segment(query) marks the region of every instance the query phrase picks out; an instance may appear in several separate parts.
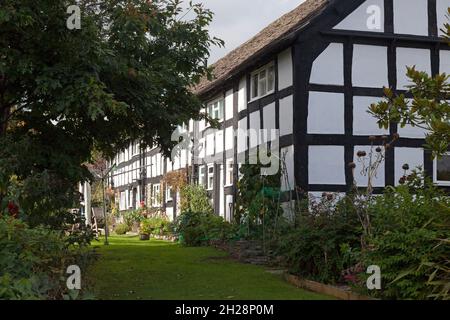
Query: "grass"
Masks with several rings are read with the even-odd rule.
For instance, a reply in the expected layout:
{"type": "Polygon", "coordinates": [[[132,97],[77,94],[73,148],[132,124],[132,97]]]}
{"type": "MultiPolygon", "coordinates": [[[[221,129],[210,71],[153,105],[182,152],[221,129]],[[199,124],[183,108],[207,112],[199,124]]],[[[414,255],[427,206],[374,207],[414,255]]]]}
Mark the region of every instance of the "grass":
{"type": "Polygon", "coordinates": [[[110,238],[110,246],[99,246],[98,251],[101,256],[97,263],[89,270],[89,280],[93,285],[94,293],[97,299],[118,300],[243,300],[306,300],[327,299],[328,297],[299,289],[285,282],[280,276],[269,273],[262,267],[238,263],[228,258],[227,254],[212,248],[186,248],[179,245],[163,241],[139,241],[137,237],[122,236],[110,238]]]}

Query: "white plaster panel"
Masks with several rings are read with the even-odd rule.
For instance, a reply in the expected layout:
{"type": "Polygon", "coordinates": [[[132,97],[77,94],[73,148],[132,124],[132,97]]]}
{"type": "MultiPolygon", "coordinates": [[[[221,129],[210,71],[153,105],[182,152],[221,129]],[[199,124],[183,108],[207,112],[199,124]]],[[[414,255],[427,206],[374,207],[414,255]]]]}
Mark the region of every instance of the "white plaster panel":
{"type": "Polygon", "coordinates": [[[263,142],[267,142],[271,136],[271,130],[275,130],[276,129],[275,120],[275,104],[273,103],[263,108],[263,114],[264,130],[262,136],[263,142]]]}
{"type": "Polygon", "coordinates": [[[187,155],[186,150],[182,150],[180,160],[180,165],[182,168],[186,167],[186,166],[188,163],[187,159],[188,159],[187,155]]]}
{"type": "Polygon", "coordinates": [[[279,90],[292,86],[293,82],[293,73],[292,54],[292,50],[293,49],[289,48],[278,55],[278,72],[279,90]]]}
{"type": "MultiPolygon", "coordinates": [[[[364,151],[368,154],[365,159],[365,164],[367,168],[370,161],[369,157],[371,150],[372,146],[355,146],[354,151],[354,163],[356,164],[356,168],[354,170],[354,177],[358,187],[368,187],[368,173],[363,171],[363,163],[360,158],[357,157],[357,153],[360,151],[364,151]]],[[[385,187],[385,161],[382,161],[379,166],[375,177],[373,177],[372,184],[373,187],[385,187]]],[[[376,147],[373,147],[373,162],[376,158],[376,147]]]]}
{"type": "Polygon", "coordinates": [[[281,149],[281,157],[285,159],[285,163],[286,167],[282,168],[284,173],[281,178],[281,187],[282,191],[294,190],[295,186],[295,182],[294,163],[294,148],[293,146],[289,146],[289,147],[281,149]]]}
{"type": "Polygon", "coordinates": [[[338,185],[345,185],[346,182],[345,177],[345,150],[344,146],[309,146],[309,184],[338,185]]]}
{"type": "Polygon", "coordinates": [[[308,108],[308,133],[313,134],[345,134],[344,108],[344,94],[338,93],[314,92],[310,92],[308,108]]]}
{"type": "Polygon", "coordinates": [[[423,129],[418,127],[414,127],[411,125],[407,124],[402,128],[399,124],[398,128],[398,132],[401,138],[409,138],[424,139],[426,136],[426,130],[423,129]]]}
{"type": "Polygon", "coordinates": [[[406,85],[407,86],[412,84],[409,79],[406,75],[407,71],[407,67],[415,66],[417,71],[424,71],[431,75],[431,59],[430,50],[426,49],[406,48],[397,48],[397,87],[400,89],[407,89],[406,85]]]}
{"type": "Polygon", "coordinates": [[[378,125],[375,117],[368,113],[369,108],[371,104],[378,103],[382,99],[378,97],[369,97],[355,96],[353,100],[353,134],[358,136],[377,135],[385,135],[389,133],[389,131],[385,129],[380,129],[378,125]]]}
{"type": "Polygon", "coordinates": [[[404,175],[404,171],[402,168],[404,164],[408,164],[410,169],[407,173],[410,174],[412,170],[416,169],[419,167],[424,167],[424,148],[402,148],[398,147],[400,148],[395,148],[395,185],[399,185],[400,178],[404,175]]]}
{"type": "Polygon", "coordinates": [[[450,51],[446,50],[441,50],[440,53],[440,73],[445,73],[448,75],[450,75],[450,51]]]}
{"type": "Polygon", "coordinates": [[[246,79],[244,78],[242,79],[241,79],[239,84],[238,99],[238,112],[245,110],[247,107],[247,100],[246,83],[246,79]]]}
{"type": "Polygon", "coordinates": [[[206,155],[209,156],[214,154],[214,139],[215,135],[214,134],[210,134],[206,136],[206,155]]]}
{"type": "Polygon", "coordinates": [[[199,158],[205,158],[206,154],[206,140],[205,138],[201,138],[200,140],[199,138],[199,158]]]}
{"type": "Polygon", "coordinates": [[[226,150],[230,150],[233,149],[234,145],[234,136],[233,127],[227,127],[225,131],[225,148],[226,150]]]}
{"type": "Polygon", "coordinates": [[[388,72],[387,51],[387,47],[364,45],[354,45],[353,56],[352,81],[354,86],[361,87],[366,87],[377,88],[388,87],[388,72]]]}
{"type": "Polygon", "coordinates": [[[343,44],[339,43],[331,43],[319,56],[313,63],[311,75],[310,79],[310,83],[320,84],[339,85],[343,85],[344,83],[343,48],[343,44]]]}
{"type": "MultiPolygon", "coordinates": [[[[407,124],[402,128],[399,124],[398,128],[398,132],[401,138],[409,138],[424,139],[426,136],[427,131],[423,129],[416,126],[414,128],[411,124],[407,124]]],[[[408,104],[411,105],[413,101],[411,100],[413,99],[407,99],[408,104]]]]}
{"type": "MultiPolygon", "coordinates": [[[[206,120],[200,120],[199,123],[199,130],[200,132],[204,130],[206,127],[206,120]]],[[[204,114],[206,113],[206,109],[204,107],[202,110],[201,108],[201,113],[204,114]]]]}
{"type": "Polygon", "coordinates": [[[222,130],[218,130],[215,135],[215,139],[216,147],[215,151],[216,153],[220,153],[224,151],[224,131],[222,130]]]}
{"type": "Polygon", "coordinates": [[[174,209],[173,207],[166,207],[166,215],[169,220],[169,221],[173,221],[173,217],[174,209]]]}
{"type": "Polygon", "coordinates": [[[406,34],[426,36],[428,35],[428,0],[393,0],[394,8],[394,32],[398,34],[406,34]]]}
{"type": "Polygon", "coordinates": [[[228,120],[233,118],[233,107],[234,97],[233,90],[229,90],[228,92],[227,90],[225,101],[225,119],[228,120]]]}
{"type": "Polygon", "coordinates": [[[238,146],[237,145],[238,153],[240,153],[245,152],[247,149],[247,119],[246,117],[244,118],[238,122],[238,130],[237,134],[238,146]]]}
{"type": "Polygon", "coordinates": [[[260,117],[260,113],[261,112],[257,111],[250,114],[250,129],[248,133],[250,137],[250,149],[255,147],[258,146],[259,142],[260,117]]]}
{"type": "Polygon", "coordinates": [[[449,22],[447,18],[448,13],[448,9],[450,6],[450,0],[438,0],[436,1],[437,11],[437,25],[439,36],[443,36],[445,33],[440,30],[444,29],[444,25],[449,22]]]}
{"type": "Polygon", "coordinates": [[[367,0],[362,4],[342,21],[334,27],[334,29],[349,30],[363,31],[374,32],[384,32],[384,0],[367,0]]]}
{"type": "Polygon", "coordinates": [[[292,95],[287,97],[280,100],[279,110],[280,131],[280,136],[282,136],[289,135],[293,133],[293,97],[292,95]]]}

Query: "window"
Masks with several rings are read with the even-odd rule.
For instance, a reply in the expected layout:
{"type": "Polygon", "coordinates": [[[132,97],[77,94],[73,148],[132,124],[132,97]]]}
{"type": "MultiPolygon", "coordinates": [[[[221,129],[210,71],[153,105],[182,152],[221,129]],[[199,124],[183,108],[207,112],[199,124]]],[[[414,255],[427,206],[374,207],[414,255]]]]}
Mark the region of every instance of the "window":
{"type": "Polygon", "coordinates": [[[214,186],[214,165],[210,165],[209,167],[208,165],[208,179],[207,188],[208,190],[212,190],[214,186]]]}
{"type": "Polygon", "coordinates": [[[450,153],[445,154],[441,159],[437,159],[435,160],[434,171],[434,179],[436,184],[443,186],[450,186],[450,153]]]}
{"type": "Polygon", "coordinates": [[[226,172],[226,184],[227,186],[231,186],[233,183],[233,173],[234,169],[233,160],[229,160],[227,161],[226,172]]]}
{"type": "Polygon", "coordinates": [[[152,188],[152,206],[155,207],[159,207],[160,205],[160,185],[158,184],[154,184],[152,188]]]}
{"type": "Polygon", "coordinates": [[[272,63],[253,73],[251,79],[251,98],[256,99],[267,95],[273,92],[275,87],[275,69],[273,63],[272,63]]]}
{"type": "Polygon", "coordinates": [[[154,156],[152,157],[151,166],[151,176],[154,177],[152,178],[157,177],[157,169],[156,156],[154,156]]]}
{"type": "Polygon", "coordinates": [[[220,99],[208,105],[208,116],[216,120],[222,121],[224,117],[224,99],[220,99]]]}
{"type": "Polygon", "coordinates": [[[204,186],[205,184],[205,176],[206,170],[205,166],[200,166],[199,169],[199,184],[200,186],[204,186]]]}
{"type": "Polygon", "coordinates": [[[162,168],[161,154],[157,154],[156,156],[156,160],[155,164],[156,168],[156,176],[158,176],[162,175],[162,173],[161,166],[162,168]]]}
{"type": "Polygon", "coordinates": [[[133,190],[128,190],[129,197],[128,198],[129,202],[128,200],[128,206],[129,208],[133,208],[133,203],[135,200],[135,198],[133,196],[133,190]]]}
{"type": "Polygon", "coordinates": [[[168,185],[166,185],[166,202],[172,201],[172,187],[171,187],[168,185]]]}

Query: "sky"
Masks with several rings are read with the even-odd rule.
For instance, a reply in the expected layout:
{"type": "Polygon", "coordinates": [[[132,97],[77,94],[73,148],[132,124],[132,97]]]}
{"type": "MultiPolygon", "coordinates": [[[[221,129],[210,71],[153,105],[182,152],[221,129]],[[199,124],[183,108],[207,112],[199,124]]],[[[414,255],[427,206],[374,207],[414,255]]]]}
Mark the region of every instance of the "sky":
{"type": "Polygon", "coordinates": [[[209,60],[210,64],[215,62],[240,45],[255,35],[265,27],[275,20],[296,7],[305,0],[197,0],[196,3],[200,2],[204,3],[205,7],[211,10],[215,13],[213,22],[210,26],[210,34],[225,41],[225,48],[219,48],[215,47],[211,49],[211,56],[209,60]]]}

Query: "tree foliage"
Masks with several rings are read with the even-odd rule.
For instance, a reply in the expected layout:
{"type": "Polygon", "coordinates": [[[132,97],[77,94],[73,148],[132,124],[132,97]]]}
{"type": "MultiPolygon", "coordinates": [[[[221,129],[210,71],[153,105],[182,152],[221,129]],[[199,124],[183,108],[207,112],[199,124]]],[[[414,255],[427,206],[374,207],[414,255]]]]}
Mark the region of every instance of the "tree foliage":
{"type": "Polygon", "coordinates": [[[221,41],[209,35],[207,28],[212,19],[212,13],[200,4],[189,4],[188,9],[192,18],[183,17],[182,3],[178,0],[113,0],[101,2],[93,0],[78,0],[81,11],[81,29],[69,30],[66,25],[67,7],[73,3],[63,0],[2,0],[0,7],[0,200],[7,197],[11,184],[11,177],[15,177],[23,191],[30,185],[28,197],[31,204],[43,202],[49,207],[62,208],[70,206],[78,200],[73,188],[75,183],[92,177],[84,164],[91,161],[92,149],[97,149],[107,157],[128,145],[131,141],[140,140],[145,145],[159,144],[166,153],[172,148],[171,135],[176,126],[192,118],[201,119],[201,103],[190,89],[203,77],[211,75],[206,63],[211,45],[222,45],[221,41]]]}

